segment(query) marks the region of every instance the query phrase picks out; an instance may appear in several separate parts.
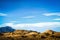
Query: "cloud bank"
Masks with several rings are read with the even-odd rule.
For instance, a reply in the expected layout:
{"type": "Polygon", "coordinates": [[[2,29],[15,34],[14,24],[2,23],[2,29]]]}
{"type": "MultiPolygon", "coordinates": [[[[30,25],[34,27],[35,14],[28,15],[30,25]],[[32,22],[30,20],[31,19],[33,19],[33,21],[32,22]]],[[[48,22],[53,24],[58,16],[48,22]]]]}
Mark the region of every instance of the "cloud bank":
{"type": "Polygon", "coordinates": [[[50,28],[51,27],[60,27],[60,22],[45,22],[41,23],[28,23],[30,24],[26,23],[19,24],[9,23],[5,23],[0,26],[10,26],[15,29],[20,29],[22,27],[23,28],[27,27],[25,28],[30,27],[30,28],[34,27],[38,27],[42,28],[46,27],[50,28]]]}

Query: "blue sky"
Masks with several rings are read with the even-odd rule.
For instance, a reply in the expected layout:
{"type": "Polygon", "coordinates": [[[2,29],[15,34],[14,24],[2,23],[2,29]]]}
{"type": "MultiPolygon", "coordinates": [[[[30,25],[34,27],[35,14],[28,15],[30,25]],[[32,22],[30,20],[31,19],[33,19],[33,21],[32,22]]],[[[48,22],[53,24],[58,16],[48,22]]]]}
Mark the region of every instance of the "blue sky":
{"type": "Polygon", "coordinates": [[[0,0],[0,25],[5,26],[5,25],[8,25],[8,26],[17,26],[13,28],[16,28],[17,27],[17,29],[19,29],[18,27],[20,27],[20,29],[23,29],[24,28],[24,29],[27,29],[30,28],[32,30],[34,29],[34,30],[39,30],[38,28],[39,28],[43,30],[43,29],[48,29],[51,28],[51,29],[55,30],[54,28],[57,27],[56,31],[59,31],[59,29],[58,29],[60,26],[59,24],[60,24],[60,0],[15,0],[15,1],[14,0],[0,0]],[[47,26],[47,23],[48,23],[48,26],[47,26]],[[24,26],[26,26],[25,28],[24,26]],[[29,26],[28,28],[27,26],[29,26]],[[31,28],[30,26],[32,26],[31,28]],[[35,29],[36,27],[37,29],[35,29]],[[24,25],[24,26],[21,25],[24,25]],[[35,27],[34,26],[35,25],[35,27]],[[40,25],[38,26],[38,25],[40,25]],[[48,27],[49,26],[49,28],[48,27]],[[42,28],[44,28],[42,29],[42,28]],[[45,25],[44,24],[45,24],[45,25]],[[21,26],[22,26],[22,27],[21,26]],[[44,27],[43,26],[44,26],[44,27]],[[52,27],[53,26],[53,27],[52,27]],[[42,28],[41,28],[42,27],[42,28]]]}

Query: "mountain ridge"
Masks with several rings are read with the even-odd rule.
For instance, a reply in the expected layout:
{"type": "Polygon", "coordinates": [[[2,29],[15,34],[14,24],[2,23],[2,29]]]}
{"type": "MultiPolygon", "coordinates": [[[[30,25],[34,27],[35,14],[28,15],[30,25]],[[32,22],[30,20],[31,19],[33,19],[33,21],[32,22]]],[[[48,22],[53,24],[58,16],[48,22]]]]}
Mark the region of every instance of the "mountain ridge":
{"type": "MultiPolygon", "coordinates": [[[[39,39],[44,40],[49,40],[47,39],[52,40],[54,40],[52,39],[56,40],[60,39],[60,32],[58,32],[51,30],[47,30],[42,33],[40,32],[29,30],[16,30],[8,26],[6,27],[2,27],[2,28],[4,31],[1,33],[0,34],[0,40],[41,40],[39,39]],[[5,31],[4,29],[5,29],[7,30],[5,31]],[[9,31],[8,32],[8,30],[9,30],[9,31]],[[12,30],[14,31],[11,31],[12,30]]],[[[0,30],[1,32],[1,27],[0,30]]]]}

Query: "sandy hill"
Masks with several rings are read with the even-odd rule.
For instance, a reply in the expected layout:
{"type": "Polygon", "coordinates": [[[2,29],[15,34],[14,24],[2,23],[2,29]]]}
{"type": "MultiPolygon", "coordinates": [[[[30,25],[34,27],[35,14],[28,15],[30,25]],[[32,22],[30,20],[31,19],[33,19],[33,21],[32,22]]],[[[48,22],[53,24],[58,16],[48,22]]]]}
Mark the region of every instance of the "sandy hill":
{"type": "Polygon", "coordinates": [[[55,31],[51,30],[47,30],[42,33],[45,33],[52,34],[57,33],[55,31]]]}

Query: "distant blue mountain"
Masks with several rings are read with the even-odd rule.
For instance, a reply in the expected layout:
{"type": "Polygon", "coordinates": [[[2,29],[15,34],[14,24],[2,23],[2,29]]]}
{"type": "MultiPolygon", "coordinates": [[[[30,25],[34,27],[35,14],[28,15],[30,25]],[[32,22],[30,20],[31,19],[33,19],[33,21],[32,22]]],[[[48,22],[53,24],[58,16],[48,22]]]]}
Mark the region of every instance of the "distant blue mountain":
{"type": "Polygon", "coordinates": [[[0,33],[11,32],[12,32],[16,29],[14,29],[8,26],[4,27],[1,27],[0,29],[0,33]]]}

